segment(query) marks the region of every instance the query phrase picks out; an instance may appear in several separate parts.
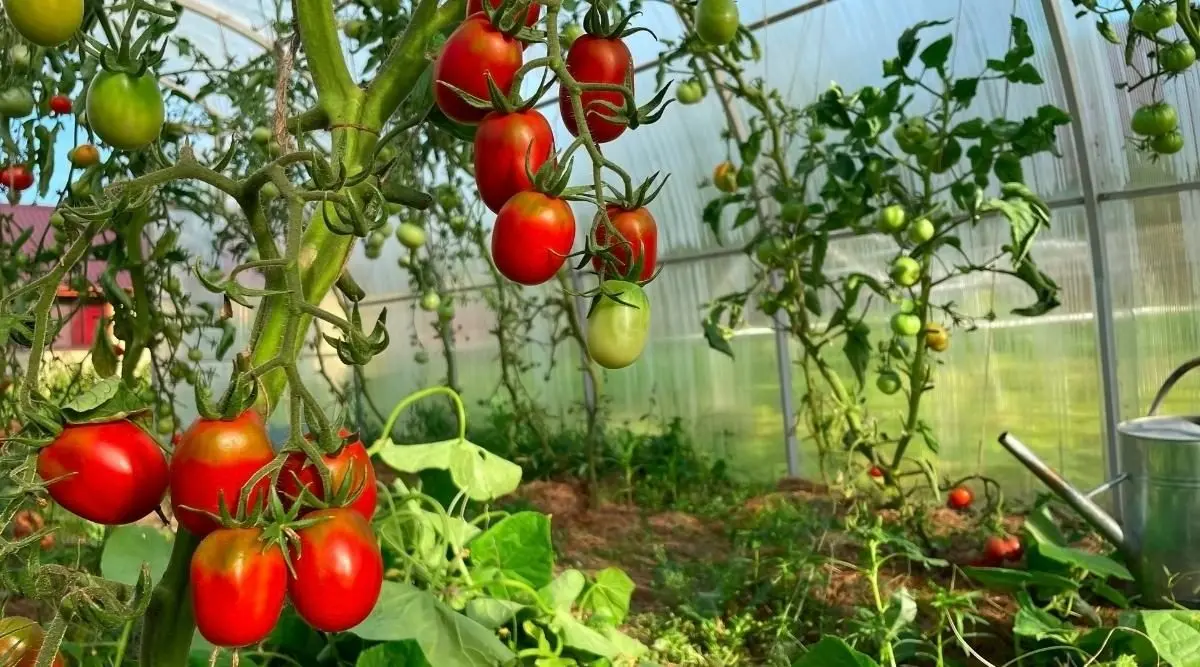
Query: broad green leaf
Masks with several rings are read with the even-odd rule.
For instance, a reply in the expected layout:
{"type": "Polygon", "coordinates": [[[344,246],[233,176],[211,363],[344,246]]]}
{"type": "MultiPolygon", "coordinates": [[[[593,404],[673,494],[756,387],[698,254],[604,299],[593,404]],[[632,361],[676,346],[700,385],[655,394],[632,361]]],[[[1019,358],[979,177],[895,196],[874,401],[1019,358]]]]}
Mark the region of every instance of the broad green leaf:
{"type": "Polygon", "coordinates": [[[1015,276],[1024,282],[1034,290],[1037,300],[1033,305],[1012,309],[1013,314],[1028,317],[1034,317],[1042,315],[1058,307],[1061,303],[1057,296],[1059,289],[1058,285],[1047,275],[1039,270],[1030,258],[1026,257],[1016,268],[1015,276]]]}
{"type": "Polygon", "coordinates": [[[827,636],[816,644],[810,647],[806,654],[793,663],[793,667],[878,667],[877,663],[869,657],[854,650],[841,639],[836,637],[827,636]]]}
{"type": "Polygon", "coordinates": [[[1023,63],[1019,67],[1005,74],[1005,78],[1009,81],[1015,83],[1022,83],[1034,85],[1039,85],[1045,82],[1035,66],[1030,63],[1023,63]]]}
{"type": "Polygon", "coordinates": [[[949,20],[941,20],[939,21],[922,21],[907,29],[902,33],[897,42],[898,60],[901,67],[906,67],[911,61],[916,52],[919,43],[918,34],[926,28],[948,24],[949,20]]]}
{"type": "Polygon", "coordinates": [[[90,357],[92,365],[99,377],[104,378],[110,378],[116,374],[119,366],[119,361],[112,344],[108,337],[105,326],[106,318],[102,317],[97,319],[93,343],[90,350],[90,357]]]}
{"type": "Polygon", "coordinates": [[[1162,660],[1173,667],[1200,667],[1200,612],[1168,610],[1162,611],[1141,611],[1141,619],[1146,633],[1162,660]]]}
{"type": "Polygon", "coordinates": [[[437,469],[448,470],[455,485],[474,501],[489,502],[515,491],[520,484],[522,471],[520,467],[466,440],[453,439],[434,443],[414,445],[399,445],[388,441],[380,453],[380,458],[388,465],[396,470],[415,474],[425,470],[437,469]]]}
{"type": "Polygon", "coordinates": [[[555,609],[569,612],[575,601],[584,590],[587,584],[586,575],[575,569],[568,569],[560,574],[548,585],[539,591],[540,597],[555,609]]]}
{"type": "Polygon", "coordinates": [[[724,335],[721,329],[716,323],[706,320],[703,324],[703,331],[707,342],[711,349],[722,353],[733,359],[734,353],[729,341],[724,335]]]}
{"type": "Polygon", "coordinates": [[[469,543],[472,567],[493,567],[536,588],[546,586],[553,580],[555,559],[549,517],[536,512],[520,512],[502,519],[475,538],[469,543]]]}
{"type": "Polygon", "coordinates": [[[921,52],[920,59],[925,66],[931,69],[940,69],[944,68],[953,45],[953,36],[947,35],[942,38],[932,43],[921,52]]]}
{"type": "Polygon", "coordinates": [[[1050,517],[1048,508],[1042,507],[1026,516],[1023,526],[1026,533],[1038,544],[1043,544],[1047,543],[1059,545],[1066,545],[1068,541],[1050,517]]]}
{"type": "Polygon", "coordinates": [[[1053,593],[1078,590],[1078,583],[1070,579],[1045,572],[1014,570],[999,568],[989,568],[967,567],[963,570],[971,579],[987,587],[1008,590],[1020,590],[1027,586],[1032,586],[1053,593]]]}
{"type": "Polygon", "coordinates": [[[1048,612],[1033,605],[1028,599],[1028,595],[1023,595],[1024,599],[1014,618],[1013,625],[1014,634],[1040,641],[1046,639],[1052,639],[1066,643],[1072,643],[1078,633],[1048,612]]]}
{"type": "Polygon", "coordinates": [[[905,587],[901,587],[893,593],[884,614],[884,618],[887,628],[887,636],[892,639],[908,627],[916,618],[918,609],[915,601],[910,593],[905,587]]]}
{"type": "Polygon", "coordinates": [[[77,424],[100,422],[123,418],[147,411],[148,399],[123,385],[119,377],[110,377],[102,380],[83,391],[62,407],[62,414],[68,423],[77,424]]]}
{"type": "Polygon", "coordinates": [[[1084,570],[1094,575],[1105,578],[1112,577],[1127,581],[1133,581],[1134,577],[1126,567],[1110,557],[1086,552],[1075,548],[1062,546],[1050,543],[1038,544],[1038,552],[1046,558],[1059,563],[1084,570]]]}
{"type": "Polygon", "coordinates": [[[485,597],[471,599],[467,604],[465,612],[468,617],[487,628],[494,630],[509,623],[515,617],[518,612],[526,607],[520,603],[508,600],[485,597]]]}
{"type": "Polygon", "coordinates": [[[864,381],[866,371],[870,363],[871,353],[870,328],[861,324],[848,328],[843,346],[843,351],[852,368],[857,382],[861,385],[864,381]]]}
{"type": "Polygon", "coordinates": [[[420,647],[416,642],[410,640],[402,642],[391,642],[375,646],[360,653],[355,663],[355,667],[430,667],[420,647]]]}
{"type": "Polygon", "coordinates": [[[623,633],[614,627],[606,627],[600,629],[601,634],[611,643],[617,648],[619,655],[623,656],[640,657],[648,651],[647,647],[639,641],[623,633]]]}
{"type": "Polygon", "coordinates": [[[171,538],[163,531],[150,526],[140,525],[125,525],[114,528],[105,542],[101,556],[100,568],[101,574],[104,578],[132,586],[137,583],[143,563],[149,563],[151,579],[156,583],[168,565],[172,548],[171,538]]]}
{"type": "Polygon", "coordinates": [[[554,626],[564,644],[570,648],[604,658],[614,659],[621,655],[620,649],[604,635],[595,629],[591,628],[567,613],[560,611],[555,614],[554,626]]]}
{"type": "Polygon", "coordinates": [[[618,568],[611,567],[598,572],[593,583],[587,590],[580,601],[580,609],[591,614],[593,620],[601,620],[615,626],[621,624],[627,617],[635,584],[625,572],[618,568]]]}
{"type": "Polygon", "coordinates": [[[515,658],[514,654],[496,638],[492,631],[447,606],[431,593],[404,583],[385,581],[378,603],[368,618],[348,632],[370,641],[394,641],[415,640],[429,663],[438,667],[493,667],[515,658]]]}

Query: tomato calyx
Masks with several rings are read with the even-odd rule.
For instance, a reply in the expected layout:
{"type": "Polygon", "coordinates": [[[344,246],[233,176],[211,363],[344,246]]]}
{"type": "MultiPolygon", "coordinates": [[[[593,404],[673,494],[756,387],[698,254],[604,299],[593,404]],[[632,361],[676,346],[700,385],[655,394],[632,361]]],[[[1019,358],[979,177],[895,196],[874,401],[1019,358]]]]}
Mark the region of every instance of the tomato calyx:
{"type": "Polygon", "coordinates": [[[481,11],[496,29],[507,36],[515,38],[526,44],[536,41],[544,41],[546,37],[546,32],[529,27],[537,24],[528,22],[534,17],[530,15],[530,9],[537,4],[536,0],[504,0],[497,6],[487,2],[482,3],[481,11]]]}
{"type": "Polygon", "coordinates": [[[195,402],[199,416],[206,420],[233,421],[248,411],[253,409],[259,397],[260,381],[251,371],[251,365],[249,355],[243,352],[235,358],[233,374],[226,390],[219,401],[214,404],[210,388],[206,382],[199,377],[195,383],[195,402]]]}
{"type": "Polygon", "coordinates": [[[602,3],[593,3],[585,15],[583,25],[585,33],[594,36],[609,39],[615,39],[626,38],[639,32],[646,32],[657,38],[651,30],[643,27],[629,28],[629,23],[642,12],[638,11],[632,12],[618,16],[615,23],[602,3]]]}

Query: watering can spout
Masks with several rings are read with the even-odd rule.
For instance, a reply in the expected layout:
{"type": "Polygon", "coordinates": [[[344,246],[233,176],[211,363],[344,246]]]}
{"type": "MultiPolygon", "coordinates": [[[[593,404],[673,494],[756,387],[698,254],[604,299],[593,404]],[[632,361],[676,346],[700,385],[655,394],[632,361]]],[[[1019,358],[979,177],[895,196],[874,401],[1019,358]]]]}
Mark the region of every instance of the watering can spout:
{"type": "Polygon", "coordinates": [[[1024,444],[1007,432],[1000,435],[999,441],[1010,453],[1070,506],[1078,512],[1107,540],[1123,552],[1127,547],[1123,529],[1113,518],[1086,495],[1075,488],[1041,460],[1024,444]]]}

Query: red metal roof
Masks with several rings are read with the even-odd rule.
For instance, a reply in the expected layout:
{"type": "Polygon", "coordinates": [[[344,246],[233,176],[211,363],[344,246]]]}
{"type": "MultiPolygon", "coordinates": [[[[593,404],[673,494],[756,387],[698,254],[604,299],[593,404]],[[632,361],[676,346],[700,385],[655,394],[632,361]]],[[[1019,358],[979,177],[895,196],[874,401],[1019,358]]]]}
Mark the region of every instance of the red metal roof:
{"type": "MultiPolygon", "coordinates": [[[[0,218],[11,216],[17,230],[33,229],[34,231],[29,240],[24,244],[23,249],[29,253],[35,252],[44,235],[49,239],[50,218],[56,208],[47,206],[0,204],[0,218]]],[[[88,279],[95,282],[105,270],[106,262],[102,260],[88,259],[86,271],[88,279]]],[[[132,287],[128,274],[124,271],[117,273],[117,284],[127,289],[132,287]]],[[[106,232],[96,239],[96,243],[105,243],[113,238],[112,232],[106,232]]],[[[60,296],[73,296],[74,292],[67,289],[68,294],[63,293],[64,288],[60,288],[60,296]]]]}

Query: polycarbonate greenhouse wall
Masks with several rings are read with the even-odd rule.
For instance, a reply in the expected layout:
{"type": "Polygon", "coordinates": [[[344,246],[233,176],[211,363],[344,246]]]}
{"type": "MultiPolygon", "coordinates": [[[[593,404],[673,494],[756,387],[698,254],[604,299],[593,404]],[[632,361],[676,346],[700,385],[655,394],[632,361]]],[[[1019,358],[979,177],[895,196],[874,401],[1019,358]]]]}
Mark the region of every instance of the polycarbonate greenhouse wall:
{"type": "MultiPolygon", "coordinates": [[[[970,72],[1006,49],[1008,17],[1013,13],[1028,21],[1046,86],[997,88],[975,101],[980,115],[1025,114],[1046,103],[1066,109],[1077,121],[1059,134],[1062,159],[1044,158],[1025,168],[1035,190],[1052,202],[1054,220],[1035,248],[1036,261],[1062,286],[1062,307],[1032,320],[1007,314],[1030,298],[1025,288],[988,275],[943,285],[939,300],[956,300],[966,311],[999,315],[974,332],[957,334],[928,405],[949,473],[980,472],[1005,478],[1017,494],[1037,488],[995,442],[999,432],[1010,429],[1081,486],[1102,481],[1113,450],[1115,423],[1142,414],[1161,381],[1175,366],[1197,353],[1200,323],[1194,309],[1200,295],[1200,151],[1197,69],[1165,86],[1166,98],[1180,110],[1188,148],[1155,164],[1136,154],[1125,137],[1131,110],[1148,101],[1148,90],[1130,95],[1114,86],[1126,79],[1120,49],[1104,42],[1090,19],[1075,19],[1071,0],[828,0],[794,5],[783,0],[741,1],[741,16],[762,42],[764,57],[752,73],[799,105],[811,101],[834,80],[848,89],[881,81],[881,61],[893,54],[900,31],[922,19],[954,19],[955,71],[970,72]]],[[[761,316],[734,340],[735,361],[709,350],[700,330],[701,306],[711,298],[741,287],[752,271],[736,242],[720,247],[698,218],[713,190],[697,186],[728,153],[718,134],[730,118],[737,127],[745,111],[710,94],[697,106],[673,105],[664,121],[628,133],[610,146],[610,158],[630,168],[636,180],[661,170],[673,176],[652,209],[660,225],[665,271],[647,288],[653,303],[653,340],[639,364],[606,374],[602,392],[614,421],[678,417],[699,446],[727,458],[738,473],[760,479],[816,474],[814,452],[786,432],[798,398],[788,344],[761,316]]],[[[399,246],[393,244],[374,262],[356,252],[350,269],[371,295],[365,319],[387,306],[393,345],[365,369],[368,388],[380,403],[389,404],[406,392],[441,381],[445,375],[427,314],[417,309],[395,269],[399,246]],[[430,351],[431,363],[417,365],[409,341],[415,333],[430,351]]],[[[267,17],[252,4],[233,0],[186,0],[186,22],[197,47],[237,58],[270,44],[267,17]]],[[[458,306],[460,380],[473,403],[494,395],[498,378],[493,315],[469,287],[486,283],[483,274],[467,274],[458,306]]],[[[577,350],[564,344],[553,363],[538,346],[528,349],[538,366],[527,383],[548,409],[564,414],[585,397],[577,350]]],[[[828,253],[848,270],[880,271],[891,251],[884,239],[852,238],[835,242],[828,253]]],[[[656,44],[641,33],[630,44],[641,65],[636,83],[642,97],[654,91],[656,44]]],[[[666,39],[680,36],[680,25],[669,7],[649,1],[641,23],[666,39]]],[[[1200,383],[1185,379],[1163,410],[1184,414],[1200,395],[1200,383]]],[[[998,246],[1007,232],[995,226],[966,239],[978,249],[998,246]]],[[[561,146],[570,139],[556,113],[549,114],[561,146]]],[[[331,353],[323,360],[336,375],[350,376],[331,353]]],[[[576,164],[576,180],[588,179],[591,165],[576,164]]],[[[590,219],[591,212],[578,207],[579,219],[590,219]]]]}

